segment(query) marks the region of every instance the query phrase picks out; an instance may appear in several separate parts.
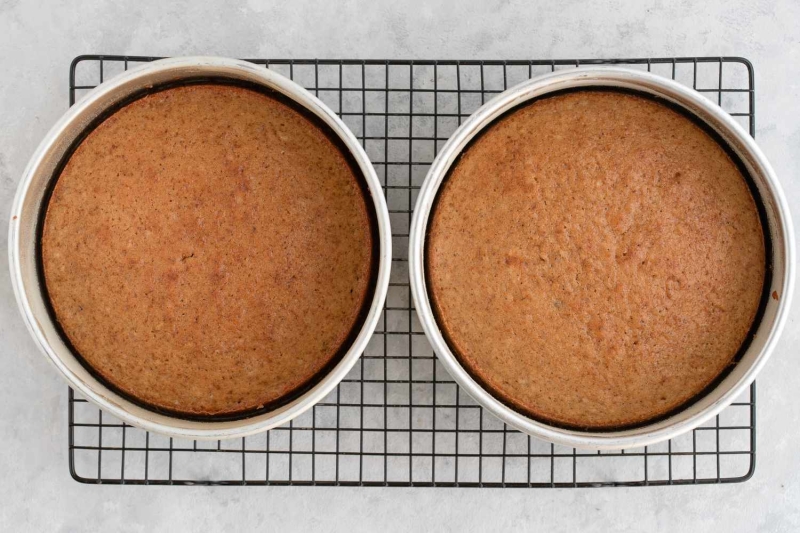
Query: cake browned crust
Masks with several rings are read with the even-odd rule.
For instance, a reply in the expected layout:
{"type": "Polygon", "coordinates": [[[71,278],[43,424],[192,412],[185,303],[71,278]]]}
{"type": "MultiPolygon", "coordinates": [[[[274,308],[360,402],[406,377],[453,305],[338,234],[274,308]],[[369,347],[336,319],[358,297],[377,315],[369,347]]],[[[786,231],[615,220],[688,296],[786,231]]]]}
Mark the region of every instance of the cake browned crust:
{"type": "Polygon", "coordinates": [[[488,128],[468,149],[448,176],[434,208],[427,238],[427,281],[437,320],[454,352],[468,371],[504,402],[532,417],[568,427],[608,429],[640,424],[664,415],[692,400],[732,364],[756,317],[765,279],[765,242],[758,211],[743,175],[722,147],[707,132],[680,113],[652,99],[622,92],[586,90],[547,97],[509,114],[488,128]]]}
{"type": "Polygon", "coordinates": [[[370,298],[374,248],[371,213],[360,180],[340,149],[315,122],[277,98],[244,87],[202,84],[165,89],[132,102],[101,123],[77,148],[59,176],[47,209],[40,243],[48,296],[64,333],[86,363],[113,386],[142,403],[179,414],[202,416],[241,413],[282,402],[305,387],[342,353],[343,345],[360,324],[370,298]]]}

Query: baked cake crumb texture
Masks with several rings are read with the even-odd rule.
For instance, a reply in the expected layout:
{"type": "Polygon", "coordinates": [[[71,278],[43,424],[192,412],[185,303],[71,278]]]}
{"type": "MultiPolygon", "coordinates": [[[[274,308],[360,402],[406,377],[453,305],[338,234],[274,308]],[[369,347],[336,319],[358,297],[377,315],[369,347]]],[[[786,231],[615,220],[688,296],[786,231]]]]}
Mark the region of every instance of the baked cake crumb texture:
{"type": "Polygon", "coordinates": [[[128,105],[100,124],[79,146],[58,178],[46,215],[42,239],[43,266],[48,292],[58,320],[72,344],[90,366],[113,385],[142,402],[186,415],[215,415],[242,412],[279,401],[305,385],[333,359],[357,322],[368,297],[373,247],[367,204],[355,174],[336,145],[307,117],[274,98],[246,88],[208,84],[173,88],[151,94],[128,105]]]}
{"type": "Polygon", "coordinates": [[[452,348],[469,372],[506,403],[535,418],[576,428],[614,428],[644,423],[682,406],[709,385],[732,361],[746,337],[758,309],[765,276],[765,247],[758,212],[744,177],[722,147],[693,121],[657,101],[627,93],[585,90],[546,98],[511,113],[488,128],[457,162],[444,186],[432,215],[427,240],[427,279],[438,321],[452,348]]]}

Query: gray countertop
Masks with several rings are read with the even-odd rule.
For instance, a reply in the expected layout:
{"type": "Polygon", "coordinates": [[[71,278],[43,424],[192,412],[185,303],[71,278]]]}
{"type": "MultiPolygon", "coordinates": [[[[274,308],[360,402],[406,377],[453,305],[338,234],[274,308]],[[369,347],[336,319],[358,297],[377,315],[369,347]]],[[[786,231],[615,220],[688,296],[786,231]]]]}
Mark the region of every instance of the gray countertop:
{"type": "MultiPolygon", "coordinates": [[[[5,250],[7,221],[13,194],[28,159],[47,130],[67,108],[67,67],[74,56],[85,53],[164,55],[210,54],[234,57],[526,59],[719,55],[747,56],[755,65],[757,96],[757,141],[773,164],[792,207],[794,220],[800,220],[800,125],[800,3],[793,0],[714,0],[709,2],[613,0],[601,6],[579,1],[549,2],[468,2],[308,2],[296,0],[289,3],[227,2],[223,10],[207,0],[180,2],[139,1],[124,8],[104,2],[57,2],[0,0],[0,239],[5,250]]],[[[800,409],[794,400],[800,364],[795,351],[800,335],[797,299],[778,349],[758,380],[758,462],[754,477],[747,483],[717,486],[611,489],[552,490],[245,487],[99,487],[76,484],[67,470],[66,385],[36,348],[18,314],[5,261],[0,261],[0,350],[4,370],[0,376],[0,530],[62,531],[243,530],[257,527],[270,530],[479,530],[494,529],[702,531],[795,531],[800,529],[800,409]]]]}

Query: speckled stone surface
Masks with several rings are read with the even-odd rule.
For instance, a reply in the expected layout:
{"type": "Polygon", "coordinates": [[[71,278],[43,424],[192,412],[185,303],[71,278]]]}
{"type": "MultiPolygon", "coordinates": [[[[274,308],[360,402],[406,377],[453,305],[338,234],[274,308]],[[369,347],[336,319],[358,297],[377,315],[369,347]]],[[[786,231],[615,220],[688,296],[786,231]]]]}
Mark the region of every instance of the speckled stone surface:
{"type": "MultiPolygon", "coordinates": [[[[547,58],[645,56],[738,55],[750,58],[756,66],[757,139],[780,177],[795,219],[800,219],[800,124],[800,77],[795,66],[800,64],[800,4],[792,0],[716,0],[703,3],[619,0],[596,6],[575,0],[564,2],[476,2],[473,8],[460,1],[391,3],[357,2],[228,3],[223,10],[208,1],[170,3],[146,1],[120,6],[104,2],[85,3],[1,0],[0,9],[0,115],[4,120],[0,133],[0,243],[5,249],[7,220],[13,194],[30,155],[49,128],[67,108],[67,66],[74,56],[84,53],[116,53],[172,55],[205,53],[236,57],[490,58],[547,58]]],[[[633,489],[548,490],[398,489],[95,487],[75,484],[67,470],[66,386],[36,348],[17,312],[5,262],[0,260],[0,395],[0,529],[18,531],[194,531],[198,530],[369,531],[433,530],[666,531],[790,532],[800,529],[800,408],[796,401],[800,332],[797,302],[776,352],[760,376],[758,398],[758,462],[753,480],[738,485],[633,489]]]]}

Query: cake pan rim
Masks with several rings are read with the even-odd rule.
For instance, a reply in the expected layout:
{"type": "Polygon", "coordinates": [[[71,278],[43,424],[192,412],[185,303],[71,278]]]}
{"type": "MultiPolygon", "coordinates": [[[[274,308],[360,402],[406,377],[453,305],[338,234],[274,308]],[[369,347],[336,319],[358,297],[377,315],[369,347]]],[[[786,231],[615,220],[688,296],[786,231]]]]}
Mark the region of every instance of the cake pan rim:
{"type": "Polygon", "coordinates": [[[71,386],[105,411],[136,427],[179,438],[211,440],[241,437],[260,432],[285,423],[311,408],[337,386],[359,359],[377,325],[388,289],[391,261],[391,233],[389,216],[381,184],[365,151],[352,132],[332,110],[308,91],[289,79],[260,65],[241,60],[207,56],[193,56],[163,59],[133,68],[99,85],[65,113],[46,135],[32,156],[24,172],[12,205],[9,224],[9,262],[12,284],[19,308],[28,329],[39,348],[71,386]],[[59,336],[43,304],[45,299],[36,269],[36,226],[47,186],[54,178],[55,167],[72,144],[96,118],[127,97],[154,86],[202,77],[225,78],[253,83],[275,91],[290,99],[326,124],[345,146],[363,175],[375,211],[379,244],[375,290],[365,319],[355,339],[337,364],[305,393],[274,410],[235,420],[190,420],[157,412],[134,403],[113,391],[85,369],[59,336]]]}
{"type": "Polygon", "coordinates": [[[474,112],[453,134],[438,153],[421,187],[412,219],[409,242],[409,269],[412,294],[422,327],[439,359],[456,381],[473,399],[509,425],[530,435],[562,445],[585,449],[619,449],[644,446],[667,440],[695,428],[714,416],[746,390],[771,354],[788,317],[794,282],[794,235],[787,202],[773,170],[752,137],[727,113],[697,92],[672,80],[646,72],[618,67],[582,67],[551,73],[528,80],[501,93],[474,112]],[[511,408],[479,384],[460,363],[451,350],[437,324],[429,299],[425,281],[424,252],[428,219],[437,193],[450,168],[470,140],[502,114],[535,98],[560,91],[593,87],[616,88],[644,92],[666,100],[682,108],[715,131],[742,160],[758,189],[769,219],[768,229],[773,243],[772,262],[774,270],[769,292],[776,291],[780,300],[769,300],[753,341],[734,370],[711,391],[681,411],[663,420],[619,431],[585,431],[561,428],[529,417],[511,408]],[[766,322],[769,327],[761,331],[766,322]]]}

